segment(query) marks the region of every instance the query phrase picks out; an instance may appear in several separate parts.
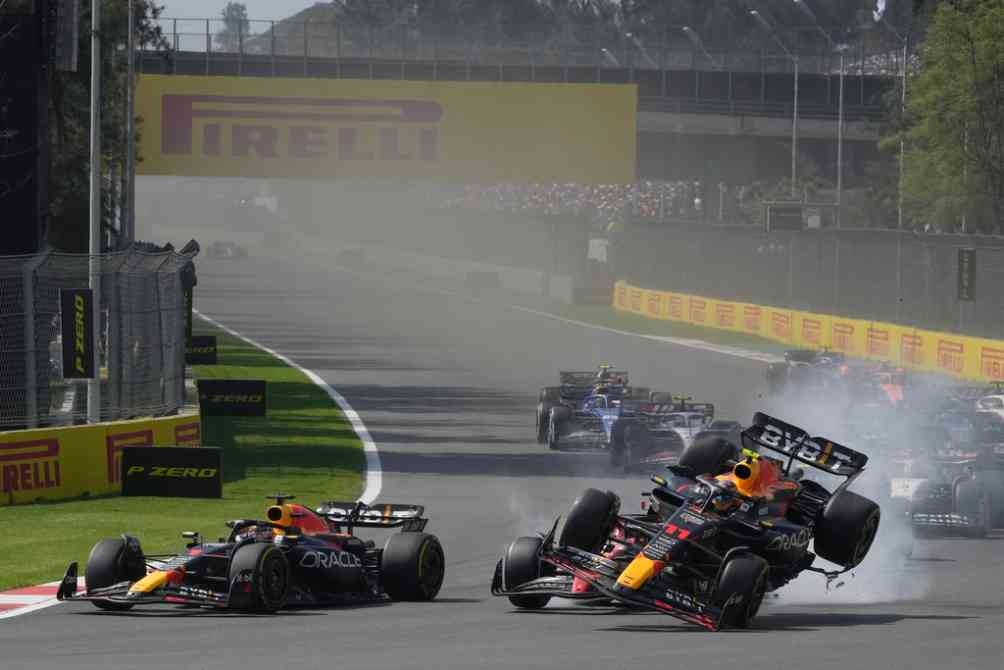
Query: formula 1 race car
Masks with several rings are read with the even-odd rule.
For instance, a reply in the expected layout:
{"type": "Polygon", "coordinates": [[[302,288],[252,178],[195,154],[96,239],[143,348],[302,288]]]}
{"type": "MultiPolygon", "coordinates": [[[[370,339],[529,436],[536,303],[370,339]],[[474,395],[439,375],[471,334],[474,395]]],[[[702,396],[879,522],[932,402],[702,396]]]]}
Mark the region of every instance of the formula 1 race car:
{"type": "Polygon", "coordinates": [[[926,444],[918,440],[912,442],[913,448],[901,449],[893,460],[894,475],[889,481],[889,495],[893,506],[906,513],[916,538],[955,534],[973,537],[985,537],[995,527],[1004,525],[1004,431],[980,431],[967,443],[957,443],[944,427],[930,426],[924,432],[941,438],[928,439],[926,444]]]}
{"type": "Polygon", "coordinates": [[[243,246],[233,241],[214,241],[207,246],[207,258],[220,260],[231,259],[243,259],[248,257],[247,249],[243,246]]]}
{"type": "Polygon", "coordinates": [[[697,435],[708,429],[713,422],[715,413],[714,406],[709,403],[693,403],[690,397],[672,396],[672,403],[636,402],[622,402],[619,419],[611,428],[611,439],[609,443],[611,466],[628,471],[638,467],[676,463],[684,449],[692,443],[697,435]]]}
{"type": "Polygon", "coordinates": [[[781,396],[787,393],[799,393],[809,390],[833,390],[841,387],[841,383],[848,370],[844,354],[839,352],[808,350],[790,350],[784,352],[784,362],[769,363],[766,374],[767,390],[769,396],[781,396]]]}
{"type": "Polygon", "coordinates": [[[86,600],[103,610],[126,610],[140,604],[178,604],[271,613],[286,606],[318,606],[382,600],[427,601],[435,598],[444,580],[444,552],[437,538],[423,532],[428,520],[422,516],[425,508],[416,505],[325,502],[315,510],[287,502],[294,497],[277,493],[266,512],[267,520],[237,520],[226,523],[231,530],[228,538],[217,543],[206,542],[194,531],[181,534],[189,540],[184,551],[174,555],[144,555],[138,539],[127,535],[99,541],[92,549],[86,565],[86,591],[77,595],[77,563],[70,563],[56,597],[61,600],[86,600]],[[380,547],[353,534],[355,527],[388,529],[401,528],[380,547]]]}
{"type": "Polygon", "coordinates": [[[879,529],[879,506],[847,488],[863,472],[867,456],[758,412],[743,434],[744,452],[719,437],[693,443],[670,470],[670,479],[654,475],[651,504],[643,515],[620,515],[620,499],[612,493],[589,488],[573,505],[556,543],[557,524],[541,537],[521,537],[511,544],[495,567],[491,593],[507,597],[518,608],[541,608],[553,597],[611,601],[665,613],[710,629],[748,626],[758,611],[765,593],[779,588],[807,570],[822,574],[830,580],[862,563],[879,529]],[[832,491],[792,466],[796,461],[815,468],[817,473],[844,479],[832,491]],[[814,566],[817,556],[837,565],[841,569],[830,571],[814,566]],[[758,450],[776,451],[787,459],[774,459],[758,450]]]}
{"type": "MultiPolygon", "coordinates": [[[[587,398],[596,395],[602,395],[614,400],[634,399],[639,400],[649,400],[654,395],[646,388],[633,388],[629,386],[629,377],[627,371],[615,370],[609,364],[601,364],[596,371],[559,371],[559,386],[542,388],[539,394],[536,416],[536,431],[538,444],[548,443],[549,422],[552,408],[563,407],[573,411],[580,409],[587,398]]],[[[662,399],[668,398],[668,394],[654,394],[662,399]]]]}

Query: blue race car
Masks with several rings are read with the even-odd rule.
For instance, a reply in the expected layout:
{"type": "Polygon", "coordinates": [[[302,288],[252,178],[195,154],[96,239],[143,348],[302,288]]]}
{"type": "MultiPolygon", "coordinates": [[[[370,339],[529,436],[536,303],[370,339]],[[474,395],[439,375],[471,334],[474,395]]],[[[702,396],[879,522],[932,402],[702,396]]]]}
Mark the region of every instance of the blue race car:
{"type": "Polygon", "coordinates": [[[650,392],[648,388],[630,386],[628,372],[621,370],[616,370],[607,364],[601,364],[596,371],[560,371],[559,376],[559,386],[542,388],[539,395],[536,416],[536,433],[538,444],[550,444],[549,435],[551,410],[557,408],[566,408],[572,411],[582,410],[587,400],[596,396],[602,396],[615,403],[626,400],[666,403],[672,402],[672,397],[669,393],[650,392]]]}

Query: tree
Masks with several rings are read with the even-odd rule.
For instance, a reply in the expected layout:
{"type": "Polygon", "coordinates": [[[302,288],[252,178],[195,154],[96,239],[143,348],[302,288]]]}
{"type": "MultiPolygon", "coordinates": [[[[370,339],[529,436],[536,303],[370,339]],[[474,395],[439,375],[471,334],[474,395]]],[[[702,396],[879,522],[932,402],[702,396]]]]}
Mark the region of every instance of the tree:
{"type": "Polygon", "coordinates": [[[218,48],[226,52],[239,52],[242,48],[244,40],[247,39],[250,29],[250,23],[248,19],[247,8],[242,2],[228,2],[221,13],[223,25],[222,29],[216,34],[215,39],[218,48]]]}
{"type": "MultiPolygon", "coordinates": [[[[940,3],[935,9],[921,49],[922,66],[908,87],[907,118],[903,130],[908,145],[904,194],[909,212],[916,224],[957,231],[965,221],[965,231],[1004,232],[1004,0],[951,0],[940,3]]],[[[900,140],[897,134],[883,141],[887,145],[900,140]]]]}
{"type": "MultiPolygon", "coordinates": [[[[77,72],[52,71],[50,83],[50,131],[51,150],[50,179],[50,224],[47,233],[48,242],[57,250],[83,253],[88,249],[89,181],[90,14],[89,9],[82,15],[79,30],[79,63],[77,72]]],[[[121,181],[125,170],[111,168],[124,165],[126,137],[125,133],[126,57],[120,47],[126,43],[128,5],[120,0],[104,0],[102,7],[101,43],[102,81],[102,173],[108,177],[103,181],[104,230],[114,237],[115,194],[122,192],[121,186],[113,186],[111,175],[116,173],[121,181]]],[[[167,50],[167,43],[155,21],[161,10],[152,0],[134,0],[135,40],[138,49],[142,44],[148,50],[167,50]]]]}

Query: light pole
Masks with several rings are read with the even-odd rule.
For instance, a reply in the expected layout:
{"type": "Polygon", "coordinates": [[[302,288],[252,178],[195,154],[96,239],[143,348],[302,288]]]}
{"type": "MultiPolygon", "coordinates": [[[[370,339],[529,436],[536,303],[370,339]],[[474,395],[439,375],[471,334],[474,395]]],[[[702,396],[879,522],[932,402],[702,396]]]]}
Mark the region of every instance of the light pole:
{"type": "Polygon", "coordinates": [[[794,54],[788,49],[769,23],[757,10],[750,10],[750,14],[772,37],[785,53],[793,62],[794,93],[792,123],[791,179],[791,196],[793,200],[797,198],[797,160],[798,126],[799,64],[798,56],[794,54]]]}
{"type": "Polygon", "coordinates": [[[845,53],[848,48],[846,44],[837,44],[831,37],[828,32],[824,30],[811,9],[804,0],[793,0],[794,4],[808,17],[812,20],[815,27],[827,41],[832,49],[840,53],[838,116],[838,133],[837,162],[836,227],[840,229],[841,223],[842,199],[843,147],[844,87],[845,53]]]}
{"type": "Polygon", "coordinates": [[[695,46],[698,47],[711,64],[714,69],[720,70],[725,68],[718,65],[706,48],[698,33],[688,26],[682,26],[681,29],[695,46]]]}
{"type": "MultiPolygon", "coordinates": [[[[903,220],[905,148],[905,141],[902,126],[900,130],[898,187],[896,265],[896,290],[897,294],[896,307],[896,319],[898,323],[901,319],[902,285],[902,242],[903,220]]],[[[907,83],[907,66],[909,38],[901,34],[882,16],[878,21],[902,43],[901,86],[901,123],[905,116],[906,95],[907,83]]]]}
{"type": "MultiPolygon", "coordinates": [[[[909,41],[909,37],[901,34],[882,16],[878,21],[883,26],[899,40],[902,46],[901,80],[901,117],[905,119],[906,94],[907,86],[907,68],[909,41]]],[[[900,128],[899,157],[898,194],[898,219],[897,228],[902,231],[903,225],[903,189],[905,154],[905,140],[900,128]]]]}
{"type": "Polygon", "coordinates": [[[90,151],[89,160],[90,181],[89,190],[90,209],[89,232],[89,287],[92,292],[92,338],[94,350],[94,361],[87,387],[88,423],[96,423],[100,421],[100,266],[101,240],[101,171],[102,167],[101,144],[101,97],[100,18],[101,0],[92,0],[91,29],[90,151]]]}
{"type": "Polygon", "coordinates": [[[653,68],[658,69],[659,65],[650,55],[639,38],[631,32],[626,32],[625,36],[640,52],[644,58],[653,68]]]}

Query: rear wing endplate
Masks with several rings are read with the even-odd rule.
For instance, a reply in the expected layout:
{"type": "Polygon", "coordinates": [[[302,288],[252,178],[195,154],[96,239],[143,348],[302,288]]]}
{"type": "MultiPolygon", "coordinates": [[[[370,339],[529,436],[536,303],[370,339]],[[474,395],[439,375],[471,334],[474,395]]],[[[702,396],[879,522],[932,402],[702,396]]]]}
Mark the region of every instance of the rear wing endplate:
{"type": "Polygon", "coordinates": [[[384,503],[377,502],[370,505],[361,502],[339,501],[322,502],[315,512],[336,524],[351,527],[394,528],[401,527],[404,531],[419,532],[423,530],[428,521],[424,514],[424,507],[419,505],[384,503]]]}
{"type": "Polygon", "coordinates": [[[812,437],[802,429],[758,411],[754,416],[752,425],[742,432],[743,446],[751,449],[766,448],[782,454],[803,463],[838,476],[850,477],[855,476],[863,470],[869,459],[866,455],[839,444],[827,438],[819,436],[812,437]]]}

